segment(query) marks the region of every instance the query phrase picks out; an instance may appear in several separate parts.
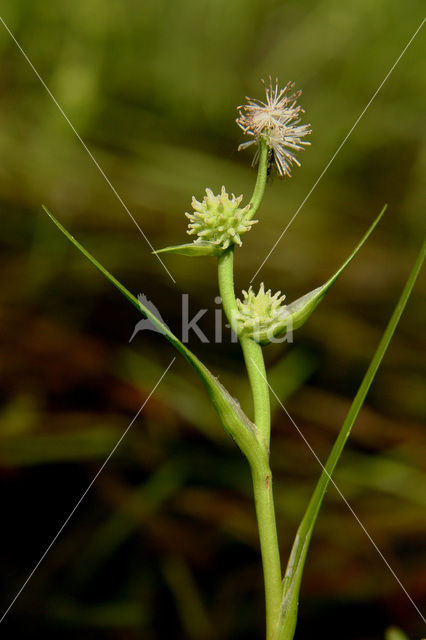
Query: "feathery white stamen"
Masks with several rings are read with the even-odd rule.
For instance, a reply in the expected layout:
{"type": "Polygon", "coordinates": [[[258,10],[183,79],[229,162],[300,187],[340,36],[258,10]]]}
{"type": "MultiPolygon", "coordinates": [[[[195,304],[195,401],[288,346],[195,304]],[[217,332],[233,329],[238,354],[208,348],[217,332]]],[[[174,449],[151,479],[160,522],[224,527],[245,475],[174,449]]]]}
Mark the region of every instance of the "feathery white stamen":
{"type": "MultiPolygon", "coordinates": [[[[283,89],[279,89],[277,78],[274,87],[270,77],[268,86],[262,79],[265,88],[266,98],[265,102],[255,99],[247,98],[248,103],[238,107],[239,117],[236,121],[245,134],[252,136],[253,140],[240,144],[239,150],[258,143],[260,136],[264,139],[272,152],[277,169],[281,176],[287,175],[291,176],[291,163],[301,166],[294,152],[302,150],[309,142],[301,139],[311,133],[310,125],[300,125],[300,115],[304,112],[301,106],[296,104],[301,91],[294,92],[294,83],[289,82],[283,89]]],[[[258,158],[258,153],[255,154],[254,163],[258,158]]]]}

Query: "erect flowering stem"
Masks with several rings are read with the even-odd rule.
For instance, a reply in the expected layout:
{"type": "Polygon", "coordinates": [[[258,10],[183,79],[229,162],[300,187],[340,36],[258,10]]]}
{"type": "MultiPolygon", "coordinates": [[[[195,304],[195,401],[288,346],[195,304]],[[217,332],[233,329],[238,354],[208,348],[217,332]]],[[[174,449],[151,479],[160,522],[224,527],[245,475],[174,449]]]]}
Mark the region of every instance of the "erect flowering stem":
{"type": "MultiPolygon", "coordinates": [[[[266,455],[249,458],[252,476],[264,575],[266,610],[266,640],[273,640],[280,613],[282,595],[281,568],[272,489],[272,476],[269,463],[270,425],[270,400],[262,349],[255,336],[241,330],[240,317],[244,312],[240,313],[234,293],[234,239],[224,243],[221,238],[223,252],[218,256],[218,272],[219,288],[225,313],[241,344],[252,392],[255,424],[258,432],[256,437],[266,455]]],[[[309,125],[299,125],[299,115],[303,110],[295,104],[300,92],[292,93],[294,84],[289,82],[284,89],[279,89],[278,79],[273,87],[271,78],[269,85],[265,84],[266,102],[248,99],[248,104],[240,107],[237,125],[253,139],[240,145],[240,149],[255,144],[257,149],[254,161],[258,163],[258,174],[248,210],[242,210],[241,215],[245,216],[244,231],[259,209],[267,182],[269,164],[274,162],[280,176],[291,175],[291,163],[299,164],[294,154],[308,143],[302,139],[310,133],[309,125]]],[[[245,318],[244,328],[250,327],[250,319],[271,321],[282,300],[272,296],[269,290],[265,293],[262,285],[262,292],[250,298],[254,311],[254,318],[245,318]]],[[[223,233],[225,220],[221,218],[218,230],[223,233]]],[[[195,209],[204,212],[202,203],[195,203],[195,209]]],[[[205,238],[200,235],[201,241],[205,238]]]]}
{"type": "MultiPolygon", "coordinates": [[[[266,449],[269,450],[270,436],[270,401],[263,355],[260,345],[248,337],[242,335],[239,339],[243,353],[252,391],[254,410],[254,422],[263,435],[266,449]]],[[[234,247],[232,244],[218,259],[218,276],[220,293],[225,314],[232,327],[236,331],[235,320],[238,311],[234,289],[234,247]]],[[[264,193],[267,179],[268,157],[268,148],[264,138],[259,139],[259,155],[257,179],[250,202],[250,219],[255,215],[261,203],[264,193]]]]}
{"type": "Polygon", "coordinates": [[[268,463],[266,468],[251,468],[256,514],[257,518],[264,578],[266,617],[266,640],[273,640],[280,615],[282,596],[282,574],[275,514],[272,481],[272,474],[268,463]]]}
{"type": "MultiPolygon", "coordinates": [[[[264,576],[266,613],[266,640],[272,640],[279,616],[282,596],[282,577],[272,485],[272,475],[269,465],[270,419],[270,401],[263,355],[261,346],[248,336],[239,335],[239,340],[243,353],[251,387],[254,410],[254,421],[260,432],[265,455],[263,461],[250,464],[251,470],[264,576]]],[[[225,314],[232,327],[237,333],[236,318],[238,311],[234,289],[234,246],[232,245],[218,257],[218,275],[219,289],[225,314]]],[[[251,215],[255,215],[260,205],[264,192],[267,178],[268,150],[266,143],[260,139],[259,146],[259,169],[256,183],[251,201],[251,215]]]]}
{"type": "MultiPolygon", "coordinates": [[[[267,385],[264,361],[261,347],[249,337],[242,335],[239,339],[242,348],[252,391],[254,407],[254,422],[261,432],[265,451],[264,464],[251,464],[251,470],[264,576],[266,613],[266,640],[271,640],[279,617],[282,594],[282,576],[272,486],[272,475],[269,465],[270,411],[269,390],[267,385]]],[[[229,247],[218,259],[218,272],[219,288],[225,313],[232,327],[237,309],[234,290],[233,265],[233,247],[229,247]]]]}
{"type": "MultiPolygon", "coordinates": [[[[261,432],[264,440],[265,450],[269,450],[270,434],[270,401],[263,355],[261,346],[248,336],[239,336],[239,340],[243,353],[252,391],[254,410],[254,422],[261,432]]],[[[218,273],[219,289],[225,314],[232,327],[236,330],[235,321],[238,310],[234,290],[234,280],[233,267],[234,249],[231,247],[218,257],[218,273]]]]}
{"type": "Polygon", "coordinates": [[[259,140],[259,147],[258,151],[259,155],[259,160],[257,178],[254,190],[250,202],[250,220],[254,217],[262,201],[266,185],[268,174],[268,159],[269,149],[265,140],[261,137],[259,140]]]}

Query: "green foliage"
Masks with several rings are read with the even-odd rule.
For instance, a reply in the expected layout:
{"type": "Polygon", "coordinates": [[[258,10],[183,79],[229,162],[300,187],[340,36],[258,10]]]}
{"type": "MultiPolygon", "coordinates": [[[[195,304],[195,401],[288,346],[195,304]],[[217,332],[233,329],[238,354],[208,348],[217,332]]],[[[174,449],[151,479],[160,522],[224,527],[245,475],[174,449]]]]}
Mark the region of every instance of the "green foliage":
{"type": "MultiPolygon", "coordinates": [[[[269,72],[297,81],[314,130],[313,143],[294,181],[271,181],[262,208],[261,233],[251,234],[238,257],[237,283],[244,286],[283,230],[424,15],[424,3],[414,0],[402,8],[395,2],[361,0],[344,5],[335,1],[243,2],[148,1],[141,12],[130,3],[76,0],[72,6],[45,0],[4,2],[3,16],[155,247],[171,245],[185,232],[181,214],[189,197],[207,183],[218,189],[224,179],[240,193],[250,190],[249,154],[235,151],[243,136],[232,121],[243,95],[258,88],[259,77],[269,72]]],[[[2,278],[1,463],[4,482],[4,573],[12,577],[4,583],[2,599],[7,602],[67,508],[87,474],[103,460],[160,375],[171,350],[167,341],[143,339],[126,346],[133,319],[91,267],[73,255],[39,213],[39,203],[46,201],[119,279],[138,291],[140,273],[173,328],[178,323],[176,300],[161,268],[4,29],[0,30],[2,96],[0,148],[6,164],[0,180],[2,205],[2,278]],[[32,516],[31,505],[38,505],[33,532],[21,547],[19,536],[32,516]],[[8,531],[16,540],[16,552],[7,542],[8,531]]],[[[260,634],[259,576],[246,561],[254,556],[258,543],[246,469],[230,439],[218,428],[215,410],[206,405],[204,387],[178,359],[160,386],[140,425],[126,439],[86,505],[58,541],[8,622],[12,634],[19,635],[19,617],[30,616],[36,636],[88,633],[152,638],[166,616],[157,595],[165,590],[162,560],[177,551],[208,594],[208,613],[217,638],[260,634]],[[176,490],[156,503],[155,471],[173,457],[190,477],[176,470],[176,490]],[[105,552],[96,569],[90,570],[89,555],[102,547],[105,552]],[[146,487],[126,511],[127,496],[140,485],[146,487]],[[87,570],[77,589],[73,577],[76,565],[87,570]],[[106,576],[113,576],[113,594],[105,594],[106,576]]],[[[372,208],[391,202],[389,221],[373,235],[361,256],[289,348],[271,345],[265,353],[270,383],[325,460],[363,367],[367,364],[417,244],[424,217],[422,131],[424,99],[421,40],[416,38],[267,262],[261,275],[273,290],[284,286],[290,300],[321,282],[352,248],[372,208]]],[[[424,593],[418,579],[426,560],[420,529],[425,501],[421,453],[424,449],[423,331],[420,314],[412,304],[372,391],[335,478],[350,501],[354,500],[374,539],[384,542],[416,602],[424,593]]],[[[337,496],[330,492],[317,526],[303,583],[312,605],[304,611],[309,623],[331,618],[342,598],[370,631],[370,617],[398,607],[401,623],[416,638],[416,613],[403,603],[405,596],[392,587],[337,496]]],[[[302,441],[292,437],[278,404],[273,405],[275,499],[281,544],[286,547],[306,504],[317,467],[302,441]]],[[[199,352],[244,408],[252,401],[235,346],[202,345],[199,352]]],[[[178,281],[204,307],[216,294],[213,259],[201,266],[169,255],[166,262],[178,281]]],[[[361,639],[366,634],[335,622],[336,634],[361,639]]],[[[179,621],[171,590],[169,616],[179,635],[179,621]]]]}
{"type": "Polygon", "coordinates": [[[264,466],[264,446],[257,428],[247,417],[237,403],[219,381],[181,341],[139,300],[132,294],[89,253],[59,222],[47,208],[43,207],[47,214],[60,230],[74,245],[132,304],[142,312],[145,316],[188,361],[194,368],[200,377],[218,414],[224,428],[236,442],[249,461],[251,465],[264,466]]]}
{"type": "Polygon", "coordinates": [[[276,640],[292,640],[296,625],[299,593],[303,570],[310,542],[319,511],[336,466],[369,390],[407,303],[426,256],[426,241],[424,241],[415,263],[408,277],[404,288],[365,375],[329,456],[297,532],[286,571],[283,586],[283,596],[280,619],[277,626],[276,640]]]}
{"type": "Polygon", "coordinates": [[[258,323],[254,330],[249,328],[242,327],[239,332],[245,335],[248,335],[261,344],[265,345],[275,338],[279,338],[286,331],[300,328],[307,320],[345,269],[355,256],[366,241],[380,220],[386,210],[387,206],[386,204],[382,210],[361,240],[346,260],[331,278],[323,285],[304,295],[288,305],[284,305],[280,314],[280,318],[264,326],[258,323]]]}
{"type": "MultiPolygon", "coordinates": [[[[276,640],[292,640],[296,627],[299,594],[303,569],[316,520],[332,475],[361,408],[405,307],[424,261],[426,253],[425,241],[390,320],[328,459],[298,530],[287,567],[284,579],[279,617],[274,623],[275,611],[274,607],[273,574],[279,565],[279,556],[272,558],[270,545],[276,545],[275,523],[273,513],[269,515],[272,497],[264,495],[264,483],[266,478],[266,490],[269,495],[271,478],[261,434],[256,425],[249,421],[238,405],[223,386],[177,337],[101,265],[56,219],[44,206],[45,211],[62,232],[134,306],[139,307],[144,314],[192,365],[200,376],[217,411],[225,430],[232,436],[249,461],[252,469],[256,502],[258,513],[262,553],[264,564],[267,605],[267,637],[276,640]]],[[[384,213],[384,209],[351,255],[334,276],[326,283],[324,292],[319,294],[321,299],[362,245],[384,213]]]]}

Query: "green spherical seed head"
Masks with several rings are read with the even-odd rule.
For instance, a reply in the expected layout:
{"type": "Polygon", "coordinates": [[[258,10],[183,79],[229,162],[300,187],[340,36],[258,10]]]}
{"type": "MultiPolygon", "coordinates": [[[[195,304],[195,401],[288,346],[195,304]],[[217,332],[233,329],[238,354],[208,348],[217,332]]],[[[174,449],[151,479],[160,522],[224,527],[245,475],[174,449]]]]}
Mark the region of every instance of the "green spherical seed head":
{"type": "Polygon", "coordinates": [[[250,205],[240,208],[243,195],[236,197],[233,193],[230,198],[223,185],[220,193],[217,197],[210,189],[206,188],[206,195],[201,203],[193,197],[192,204],[194,212],[185,214],[190,221],[187,233],[191,235],[198,235],[195,244],[202,242],[209,242],[216,245],[225,250],[232,244],[242,245],[241,236],[249,230],[257,221],[251,220],[249,215],[250,205]]]}
{"type": "Polygon", "coordinates": [[[266,291],[262,282],[256,295],[251,286],[248,291],[243,291],[243,300],[237,299],[238,312],[236,318],[238,324],[241,332],[250,335],[267,331],[277,323],[285,312],[285,307],[283,303],[286,297],[279,291],[272,295],[271,290],[266,291]]]}

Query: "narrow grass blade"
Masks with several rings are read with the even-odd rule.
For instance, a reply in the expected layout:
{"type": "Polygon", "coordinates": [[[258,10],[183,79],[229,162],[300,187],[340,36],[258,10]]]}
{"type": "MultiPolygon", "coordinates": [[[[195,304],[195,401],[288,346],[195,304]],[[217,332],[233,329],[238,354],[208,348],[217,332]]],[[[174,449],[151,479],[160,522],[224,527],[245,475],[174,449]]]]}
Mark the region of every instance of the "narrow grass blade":
{"type": "Polygon", "coordinates": [[[67,238],[133,305],[147,317],[150,321],[165,337],[186,359],[194,368],[200,377],[218,414],[224,428],[236,442],[251,464],[255,464],[257,460],[263,461],[265,456],[263,444],[258,433],[257,427],[251,422],[234,399],[213,374],[208,369],[144,304],[131,293],[110,273],[81,245],[53,215],[44,205],[44,210],[54,223],[67,238]]]}
{"type": "Polygon", "coordinates": [[[333,473],[357,417],[363,405],[364,401],[406,305],[425,258],[426,250],[426,242],[424,242],[404,287],[403,291],[355,397],[312,496],[300,525],[295,539],[284,579],[282,607],[274,640],[292,640],[296,625],[298,600],[303,570],[310,541],[319,511],[333,473]]]}

